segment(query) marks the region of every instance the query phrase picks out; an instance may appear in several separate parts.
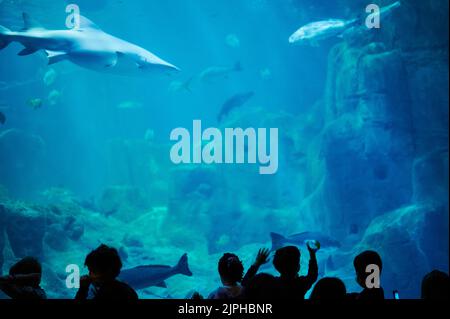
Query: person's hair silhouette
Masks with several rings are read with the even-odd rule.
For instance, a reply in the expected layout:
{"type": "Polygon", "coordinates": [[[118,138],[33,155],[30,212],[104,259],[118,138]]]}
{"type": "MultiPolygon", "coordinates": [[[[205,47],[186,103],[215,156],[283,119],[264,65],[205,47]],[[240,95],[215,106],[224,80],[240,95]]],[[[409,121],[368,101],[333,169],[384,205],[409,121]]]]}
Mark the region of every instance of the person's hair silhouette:
{"type": "Polygon", "coordinates": [[[79,300],[87,299],[106,300],[134,300],[138,298],[136,292],[129,286],[125,283],[116,280],[116,278],[120,273],[122,266],[121,260],[117,250],[102,244],[99,247],[88,254],[85,260],[85,264],[89,271],[89,276],[83,276],[80,280],[80,287],[75,298],[79,300]]]}
{"type": "Polygon", "coordinates": [[[226,253],[220,258],[218,265],[218,271],[220,275],[222,283],[225,285],[232,285],[241,282],[244,274],[244,268],[242,263],[237,255],[230,253],[226,253]]]}
{"type": "Polygon", "coordinates": [[[13,299],[31,300],[36,299],[45,299],[47,298],[44,290],[40,286],[42,274],[42,267],[39,261],[33,257],[25,257],[12,266],[9,271],[9,276],[4,276],[0,277],[0,289],[13,299]]]}
{"type": "Polygon", "coordinates": [[[319,280],[314,287],[310,297],[311,300],[342,300],[346,299],[346,289],[345,285],[341,279],[330,277],[326,277],[319,280]]]}
{"type": "Polygon", "coordinates": [[[275,268],[280,274],[283,277],[293,277],[297,276],[297,275],[300,270],[300,259],[301,255],[299,249],[294,246],[286,246],[288,247],[281,248],[276,251],[273,261],[273,264],[275,268]]]}
{"type": "Polygon", "coordinates": [[[434,270],[423,277],[421,288],[421,298],[429,300],[449,300],[449,278],[448,274],[438,270],[434,270]]]}
{"type": "Polygon", "coordinates": [[[383,265],[382,260],[380,256],[377,252],[370,250],[366,250],[355,257],[353,263],[356,275],[356,282],[364,289],[359,293],[354,293],[348,294],[350,299],[367,300],[380,300],[384,299],[384,291],[382,287],[368,287],[366,283],[368,276],[372,274],[368,270],[368,266],[374,266],[378,267],[380,277],[383,265]]]}
{"type": "Polygon", "coordinates": [[[289,246],[278,249],[275,254],[273,261],[273,264],[276,270],[280,273],[280,277],[276,278],[275,277],[277,294],[278,298],[283,299],[304,299],[305,294],[312,286],[317,279],[318,275],[318,267],[316,257],[316,251],[318,248],[314,249],[307,245],[310,256],[308,272],[307,276],[299,276],[301,254],[299,249],[294,246],[289,246]]]}
{"type": "Polygon", "coordinates": [[[278,299],[278,289],[277,282],[274,276],[266,273],[259,273],[250,280],[245,288],[244,295],[244,299],[254,299],[267,300],[278,299]]]}
{"type": "MultiPolygon", "coordinates": [[[[270,251],[267,249],[260,249],[257,254],[255,261],[244,276],[244,268],[241,261],[237,255],[230,253],[225,253],[220,259],[218,265],[218,270],[223,286],[218,288],[209,295],[208,299],[231,299],[242,298],[244,294],[244,289],[252,279],[257,274],[259,267],[267,262],[270,251]]],[[[200,295],[196,295],[197,298],[200,295]]]]}

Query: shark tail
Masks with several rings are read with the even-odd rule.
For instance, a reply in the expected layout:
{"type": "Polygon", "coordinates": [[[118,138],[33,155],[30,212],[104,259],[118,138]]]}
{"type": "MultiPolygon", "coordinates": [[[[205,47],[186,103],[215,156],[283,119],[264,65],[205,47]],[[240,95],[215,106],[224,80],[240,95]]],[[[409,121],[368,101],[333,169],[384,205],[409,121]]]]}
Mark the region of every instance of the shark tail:
{"type": "Polygon", "coordinates": [[[188,257],[186,253],[180,258],[180,259],[178,263],[175,267],[176,272],[187,276],[191,276],[193,275],[188,265],[188,257]]]}
{"type": "Polygon", "coordinates": [[[279,234],[275,233],[271,232],[273,233],[270,233],[272,244],[272,246],[271,251],[275,251],[283,246],[284,244],[287,240],[285,237],[279,234]]]}
{"type": "Polygon", "coordinates": [[[9,39],[8,34],[11,31],[5,27],[4,27],[0,25],[0,50],[1,50],[7,47],[11,42],[9,39]]]}

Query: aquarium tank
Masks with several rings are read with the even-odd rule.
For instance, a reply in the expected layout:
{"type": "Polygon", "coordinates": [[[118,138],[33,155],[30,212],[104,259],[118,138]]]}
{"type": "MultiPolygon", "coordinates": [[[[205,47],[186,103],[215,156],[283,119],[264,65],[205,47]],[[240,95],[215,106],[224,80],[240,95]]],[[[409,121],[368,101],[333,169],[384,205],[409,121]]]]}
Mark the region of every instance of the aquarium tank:
{"type": "MultiPolygon", "coordinates": [[[[298,247],[302,253],[300,275],[308,273],[308,244],[317,250],[318,277],[340,277],[349,292],[360,292],[352,259],[365,250],[375,251],[382,257],[381,284],[386,298],[393,298],[393,290],[403,299],[421,298],[421,282],[425,275],[435,269],[448,273],[449,262],[448,63],[448,0],[148,0],[0,0],[0,275],[8,275],[11,266],[28,255],[42,263],[42,286],[48,298],[73,299],[77,291],[77,277],[90,273],[84,263],[88,253],[103,244],[116,248],[123,265],[119,279],[132,285],[141,299],[183,299],[197,291],[205,297],[222,284],[216,265],[224,253],[235,253],[248,270],[262,247],[273,251],[288,244],[298,247]]],[[[278,276],[271,260],[258,271],[278,276]]]]}

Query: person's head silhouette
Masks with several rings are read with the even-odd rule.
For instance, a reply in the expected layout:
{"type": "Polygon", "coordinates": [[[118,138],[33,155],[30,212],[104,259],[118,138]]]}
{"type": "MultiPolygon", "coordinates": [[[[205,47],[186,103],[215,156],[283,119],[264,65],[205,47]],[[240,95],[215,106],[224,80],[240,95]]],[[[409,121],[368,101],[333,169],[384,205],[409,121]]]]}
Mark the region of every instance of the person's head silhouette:
{"type": "Polygon", "coordinates": [[[236,285],[238,283],[242,281],[244,270],[242,263],[237,255],[230,253],[225,253],[219,261],[218,265],[218,269],[221,279],[222,283],[226,286],[236,285]]]}
{"type": "Polygon", "coordinates": [[[344,283],[340,279],[336,278],[329,277],[325,277],[318,281],[313,290],[310,296],[310,300],[342,300],[346,298],[346,288],[344,283]]]}
{"type": "Polygon", "coordinates": [[[117,250],[102,244],[99,247],[88,254],[85,260],[85,266],[87,266],[89,271],[89,275],[94,283],[102,283],[108,281],[114,280],[120,273],[122,267],[122,263],[119,255],[117,250]]]}
{"type": "Polygon", "coordinates": [[[382,261],[380,255],[374,251],[368,250],[361,253],[355,257],[353,262],[356,274],[356,280],[359,285],[364,288],[367,288],[366,281],[367,277],[372,273],[367,269],[370,265],[378,267],[380,275],[382,270],[382,261]]]}
{"type": "Polygon", "coordinates": [[[40,285],[41,278],[42,274],[42,267],[40,263],[36,258],[32,257],[25,257],[16,263],[10,268],[9,273],[11,276],[24,275],[29,275],[34,274],[38,276],[32,278],[27,282],[32,286],[36,287],[40,285]]]}
{"type": "Polygon", "coordinates": [[[249,299],[276,299],[280,296],[277,296],[277,288],[275,279],[272,275],[265,273],[259,273],[252,278],[249,282],[245,289],[245,297],[249,299]]]}
{"type": "Polygon", "coordinates": [[[448,274],[438,270],[434,270],[426,275],[425,275],[422,281],[421,292],[421,298],[431,300],[444,300],[449,299],[449,278],[448,274]]]}
{"type": "Polygon", "coordinates": [[[275,268],[280,274],[283,277],[293,277],[297,276],[300,269],[300,259],[301,255],[299,249],[294,246],[289,246],[278,249],[276,252],[273,260],[273,264],[275,268]]]}

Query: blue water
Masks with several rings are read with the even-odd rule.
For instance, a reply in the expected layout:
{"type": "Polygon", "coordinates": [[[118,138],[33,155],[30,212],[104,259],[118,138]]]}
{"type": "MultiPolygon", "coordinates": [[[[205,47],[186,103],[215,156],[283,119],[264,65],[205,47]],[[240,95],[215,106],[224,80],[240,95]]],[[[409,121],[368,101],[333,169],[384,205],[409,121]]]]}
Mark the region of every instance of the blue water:
{"type": "MultiPolygon", "coordinates": [[[[35,252],[44,264],[44,286],[51,297],[73,297],[74,291],[64,287],[65,265],[75,263],[82,267],[85,255],[102,241],[127,252],[124,263],[127,267],[151,263],[172,265],[187,251],[194,277],[176,276],[167,281],[168,289],[153,287],[139,293],[142,298],[185,297],[193,289],[207,294],[220,284],[215,264],[224,251],[237,251],[248,267],[260,247],[270,246],[270,231],[286,235],[311,230],[340,240],[342,248],[319,251],[320,274],[342,277],[349,291],[357,291],[351,259],[365,248],[379,251],[385,262],[382,282],[389,298],[394,288],[407,298],[418,298],[421,278],[435,267],[448,273],[448,30],[447,1],[403,1],[402,7],[385,19],[380,30],[364,30],[354,41],[334,36],[312,45],[295,46],[288,43],[289,36],[303,24],[331,18],[351,19],[364,13],[366,1],[254,0],[211,1],[207,0],[125,1],[78,1],[82,13],[108,33],[143,47],[180,68],[179,74],[145,77],[122,77],[84,69],[67,61],[48,66],[43,51],[27,56],[16,56],[22,46],[15,42],[0,52],[0,110],[6,117],[5,125],[0,125],[0,202],[14,207],[22,200],[30,211],[40,204],[44,220],[40,229],[21,215],[24,232],[33,229],[28,239],[19,241],[12,209],[0,217],[0,228],[9,240],[1,243],[3,272],[25,252],[35,252]],[[200,119],[203,127],[279,127],[279,169],[275,175],[259,175],[255,165],[175,165],[169,160],[170,132],[179,126],[191,130],[193,120],[200,119]],[[223,103],[235,94],[250,91],[256,93],[245,105],[234,110],[223,124],[216,121],[223,103]],[[232,67],[239,62],[243,69],[211,82],[202,81],[198,76],[210,67],[232,67]],[[71,238],[59,223],[71,216],[83,230],[83,235],[71,238]],[[176,89],[177,84],[191,80],[190,90],[176,89]],[[42,102],[40,107],[32,107],[32,99],[42,102]],[[59,207],[55,217],[49,207],[59,207]],[[55,81],[47,80],[55,73],[55,81]]],[[[26,12],[48,29],[64,29],[66,1],[24,1],[0,0],[0,24],[16,31],[22,27],[22,12],[26,12]]],[[[304,256],[302,272],[306,272],[306,249],[304,256]]],[[[392,3],[379,0],[380,7],[392,3]]]]}

